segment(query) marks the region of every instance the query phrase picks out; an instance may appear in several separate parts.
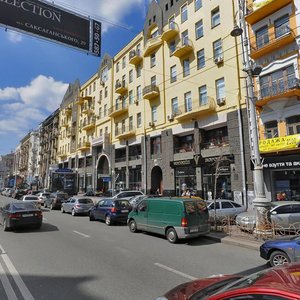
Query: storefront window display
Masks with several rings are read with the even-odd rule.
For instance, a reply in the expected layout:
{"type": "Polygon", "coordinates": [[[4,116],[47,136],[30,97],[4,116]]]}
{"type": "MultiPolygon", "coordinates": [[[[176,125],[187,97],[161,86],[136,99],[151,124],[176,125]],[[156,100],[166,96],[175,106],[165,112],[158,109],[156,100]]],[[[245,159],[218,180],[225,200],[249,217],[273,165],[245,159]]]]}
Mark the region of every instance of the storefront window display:
{"type": "Polygon", "coordinates": [[[191,193],[197,191],[196,180],[196,170],[194,167],[190,166],[184,166],[180,167],[176,167],[175,170],[175,174],[176,192],[176,196],[180,196],[188,191],[191,193]]]}

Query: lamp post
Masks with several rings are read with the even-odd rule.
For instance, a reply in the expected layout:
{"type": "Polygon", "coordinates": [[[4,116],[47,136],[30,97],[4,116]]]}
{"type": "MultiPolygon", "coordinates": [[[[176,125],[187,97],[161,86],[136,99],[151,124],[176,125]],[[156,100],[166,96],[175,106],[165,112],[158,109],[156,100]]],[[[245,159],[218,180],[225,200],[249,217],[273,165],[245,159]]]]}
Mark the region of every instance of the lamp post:
{"type": "Polygon", "coordinates": [[[245,17],[245,2],[242,0],[238,0],[239,8],[239,14],[240,28],[236,23],[230,34],[234,37],[241,36],[244,62],[244,70],[247,74],[246,78],[247,94],[247,106],[249,110],[248,114],[251,157],[254,169],[253,172],[253,177],[255,196],[253,203],[256,209],[256,226],[255,233],[264,233],[270,229],[267,214],[269,210],[270,202],[266,197],[264,187],[264,182],[262,162],[260,155],[259,148],[257,125],[257,121],[253,83],[253,77],[259,75],[262,69],[260,66],[253,64],[249,57],[249,45],[245,17]]]}

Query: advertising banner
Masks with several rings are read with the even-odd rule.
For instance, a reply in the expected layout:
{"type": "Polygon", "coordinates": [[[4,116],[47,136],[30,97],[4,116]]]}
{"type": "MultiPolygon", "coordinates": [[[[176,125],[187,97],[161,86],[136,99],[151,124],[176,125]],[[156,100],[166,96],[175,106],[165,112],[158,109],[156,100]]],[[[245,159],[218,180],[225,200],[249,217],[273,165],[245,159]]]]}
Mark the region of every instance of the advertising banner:
{"type": "Polygon", "coordinates": [[[88,52],[93,55],[100,56],[101,28],[101,23],[85,17],[80,16],[71,12],[39,0],[0,0],[0,24],[34,35],[71,46],[88,52]]]}
{"type": "Polygon", "coordinates": [[[282,151],[286,150],[295,149],[299,147],[300,145],[300,134],[295,134],[297,135],[292,135],[281,137],[274,138],[262,140],[259,141],[259,149],[261,153],[272,152],[282,151]]]}

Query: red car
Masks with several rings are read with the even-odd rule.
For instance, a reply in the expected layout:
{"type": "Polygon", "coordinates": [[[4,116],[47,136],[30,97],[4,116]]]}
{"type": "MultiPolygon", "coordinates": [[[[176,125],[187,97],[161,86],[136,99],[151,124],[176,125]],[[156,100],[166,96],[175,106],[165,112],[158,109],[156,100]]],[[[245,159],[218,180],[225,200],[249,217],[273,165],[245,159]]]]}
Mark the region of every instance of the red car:
{"type": "Polygon", "coordinates": [[[292,264],[287,264],[281,267],[277,267],[261,271],[248,276],[232,275],[228,275],[197,280],[179,285],[168,292],[163,296],[156,299],[159,300],[222,300],[271,300],[300,299],[300,263],[296,263],[292,264]]]}

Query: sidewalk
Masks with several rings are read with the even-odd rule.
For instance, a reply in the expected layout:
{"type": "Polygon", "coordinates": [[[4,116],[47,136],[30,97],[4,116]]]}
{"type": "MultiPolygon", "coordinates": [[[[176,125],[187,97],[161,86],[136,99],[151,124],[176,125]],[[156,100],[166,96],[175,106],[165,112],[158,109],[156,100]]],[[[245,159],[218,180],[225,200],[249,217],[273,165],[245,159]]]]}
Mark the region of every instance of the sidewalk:
{"type": "Polygon", "coordinates": [[[259,251],[260,246],[264,243],[253,239],[249,239],[240,237],[231,236],[225,233],[211,231],[210,234],[206,235],[206,237],[210,239],[221,243],[239,246],[242,247],[259,251]]]}

